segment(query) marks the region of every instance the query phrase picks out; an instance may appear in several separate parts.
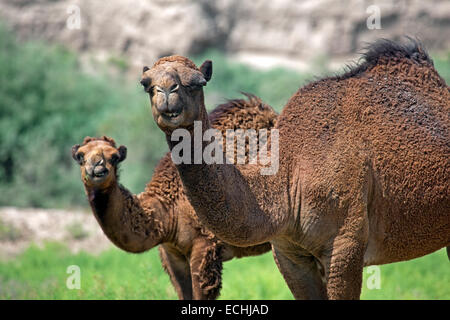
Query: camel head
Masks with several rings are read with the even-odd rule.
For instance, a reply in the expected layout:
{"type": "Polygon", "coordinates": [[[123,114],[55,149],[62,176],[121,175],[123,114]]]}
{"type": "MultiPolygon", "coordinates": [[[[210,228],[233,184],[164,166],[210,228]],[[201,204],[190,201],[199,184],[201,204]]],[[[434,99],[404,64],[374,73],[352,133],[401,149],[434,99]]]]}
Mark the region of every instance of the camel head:
{"type": "Polygon", "coordinates": [[[118,164],[126,158],[127,150],[125,146],[116,147],[115,141],[111,138],[105,136],[98,138],[86,137],[81,146],[79,144],[72,146],[72,157],[80,165],[82,181],[88,187],[103,189],[107,188],[116,181],[118,164]]]}
{"type": "Polygon", "coordinates": [[[170,56],[159,59],[152,68],[144,67],[141,82],[145,91],[149,93],[153,117],[160,128],[164,131],[171,131],[180,127],[185,128],[191,126],[195,120],[199,120],[200,106],[203,105],[203,88],[211,78],[212,74],[212,62],[208,60],[203,63],[199,69],[195,64],[187,58],[180,56],[170,56]]]}

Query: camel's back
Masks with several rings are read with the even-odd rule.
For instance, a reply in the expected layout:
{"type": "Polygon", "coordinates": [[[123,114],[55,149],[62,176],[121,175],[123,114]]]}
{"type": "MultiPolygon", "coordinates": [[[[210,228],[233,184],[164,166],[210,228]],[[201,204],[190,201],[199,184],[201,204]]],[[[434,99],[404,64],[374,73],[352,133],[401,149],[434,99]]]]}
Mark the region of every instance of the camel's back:
{"type": "Polygon", "coordinates": [[[401,260],[430,252],[450,242],[450,127],[450,91],[444,80],[439,76],[426,52],[416,43],[409,47],[402,47],[390,42],[381,42],[371,49],[366,56],[369,62],[340,77],[334,77],[315,82],[299,90],[290,101],[279,117],[278,124],[280,131],[280,153],[284,152],[291,161],[302,162],[303,167],[313,167],[309,170],[323,188],[323,195],[334,194],[349,202],[363,191],[367,192],[367,198],[371,231],[376,233],[376,240],[384,245],[383,257],[401,260]],[[282,150],[287,141],[296,141],[295,146],[291,142],[288,149],[282,150]],[[398,252],[398,247],[404,248],[398,252]],[[397,248],[392,247],[393,242],[397,248]]]}

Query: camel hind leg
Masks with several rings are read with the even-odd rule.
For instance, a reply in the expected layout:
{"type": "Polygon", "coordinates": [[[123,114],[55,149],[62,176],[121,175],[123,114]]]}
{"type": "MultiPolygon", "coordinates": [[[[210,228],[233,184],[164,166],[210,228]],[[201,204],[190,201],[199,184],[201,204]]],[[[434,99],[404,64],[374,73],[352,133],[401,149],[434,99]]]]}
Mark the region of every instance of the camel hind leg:
{"type": "Polygon", "coordinates": [[[446,248],[447,254],[449,260],[450,262],[450,246],[447,246],[446,248]]]}

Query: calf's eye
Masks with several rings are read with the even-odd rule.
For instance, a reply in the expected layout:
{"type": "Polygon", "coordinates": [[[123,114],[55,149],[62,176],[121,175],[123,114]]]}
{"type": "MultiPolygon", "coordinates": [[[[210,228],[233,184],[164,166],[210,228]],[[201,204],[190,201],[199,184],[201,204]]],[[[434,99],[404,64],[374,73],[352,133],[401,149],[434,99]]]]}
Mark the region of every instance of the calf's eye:
{"type": "Polygon", "coordinates": [[[84,154],[80,152],[76,154],[76,158],[77,162],[81,165],[84,161],[84,154]]]}
{"type": "Polygon", "coordinates": [[[119,155],[115,154],[112,155],[110,160],[111,164],[116,165],[119,160],[119,155]]]}

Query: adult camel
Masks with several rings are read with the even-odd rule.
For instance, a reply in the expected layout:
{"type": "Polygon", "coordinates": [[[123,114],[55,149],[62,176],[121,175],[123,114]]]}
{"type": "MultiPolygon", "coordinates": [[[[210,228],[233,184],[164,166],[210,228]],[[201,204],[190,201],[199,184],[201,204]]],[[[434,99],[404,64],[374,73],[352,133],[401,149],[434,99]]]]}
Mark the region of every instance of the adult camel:
{"type": "MultiPolygon", "coordinates": [[[[343,74],[315,81],[299,89],[290,99],[279,116],[276,127],[279,131],[279,169],[274,175],[261,175],[262,164],[253,165],[213,164],[187,162],[176,164],[186,194],[202,223],[223,240],[237,246],[254,245],[270,241],[277,264],[295,298],[300,299],[358,299],[361,291],[363,267],[413,259],[450,245],[450,135],[450,90],[433,66],[433,62],[420,44],[412,40],[404,45],[381,39],[369,47],[363,57],[363,61],[343,74]]],[[[201,121],[203,132],[211,127],[204,105],[203,87],[212,76],[212,62],[207,60],[199,69],[186,57],[172,56],[159,59],[151,68],[145,67],[141,82],[150,96],[152,113],[157,124],[166,135],[170,150],[178,143],[171,140],[173,130],[183,128],[194,134],[194,121],[201,121]]],[[[195,151],[194,138],[190,147],[195,151]]],[[[203,149],[209,144],[203,141],[203,149]]]]}

